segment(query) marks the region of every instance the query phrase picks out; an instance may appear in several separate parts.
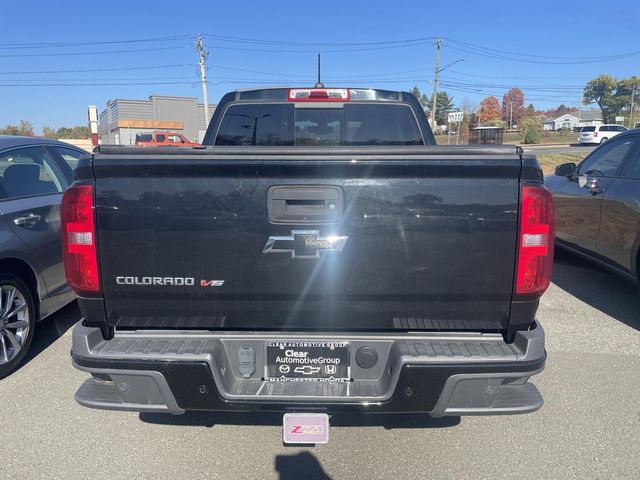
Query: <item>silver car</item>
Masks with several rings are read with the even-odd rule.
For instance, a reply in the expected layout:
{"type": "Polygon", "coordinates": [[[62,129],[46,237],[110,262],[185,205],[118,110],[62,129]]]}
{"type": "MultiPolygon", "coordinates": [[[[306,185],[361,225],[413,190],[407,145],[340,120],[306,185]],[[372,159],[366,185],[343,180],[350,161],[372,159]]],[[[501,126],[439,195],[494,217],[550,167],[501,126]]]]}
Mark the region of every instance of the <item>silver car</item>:
{"type": "Polygon", "coordinates": [[[0,136],[0,378],[7,376],[18,367],[26,355],[33,338],[37,323],[75,299],[74,295],[66,283],[60,241],[60,204],[63,192],[72,181],[74,168],[79,158],[87,152],[65,143],[40,138],[0,136]]]}

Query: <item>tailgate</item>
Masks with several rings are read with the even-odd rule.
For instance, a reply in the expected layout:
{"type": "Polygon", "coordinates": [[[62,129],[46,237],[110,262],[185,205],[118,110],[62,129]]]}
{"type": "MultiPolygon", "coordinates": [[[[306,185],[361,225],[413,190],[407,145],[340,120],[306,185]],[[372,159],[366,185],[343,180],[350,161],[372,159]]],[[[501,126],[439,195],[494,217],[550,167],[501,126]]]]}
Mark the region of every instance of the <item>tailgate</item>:
{"type": "Polygon", "coordinates": [[[407,154],[367,155],[357,151],[310,156],[289,152],[226,157],[223,153],[141,155],[97,155],[94,161],[100,269],[109,323],[116,327],[251,330],[499,330],[507,327],[513,283],[517,227],[520,160],[513,149],[477,152],[469,149],[455,155],[425,147],[407,154]]]}

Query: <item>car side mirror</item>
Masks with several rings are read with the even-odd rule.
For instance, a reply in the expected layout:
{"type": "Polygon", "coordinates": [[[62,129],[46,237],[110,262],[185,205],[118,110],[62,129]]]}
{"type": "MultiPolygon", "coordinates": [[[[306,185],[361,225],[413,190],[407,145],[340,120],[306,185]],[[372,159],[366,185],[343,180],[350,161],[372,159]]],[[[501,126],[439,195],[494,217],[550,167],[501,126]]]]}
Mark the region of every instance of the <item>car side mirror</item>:
{"type": "Polygon", "coordinates": [[[576,169],[577,167],[575,163],[565,163],[560,165],[555,168],[555,175],[557,176],[568,177],[576,173],[576,169]]]}

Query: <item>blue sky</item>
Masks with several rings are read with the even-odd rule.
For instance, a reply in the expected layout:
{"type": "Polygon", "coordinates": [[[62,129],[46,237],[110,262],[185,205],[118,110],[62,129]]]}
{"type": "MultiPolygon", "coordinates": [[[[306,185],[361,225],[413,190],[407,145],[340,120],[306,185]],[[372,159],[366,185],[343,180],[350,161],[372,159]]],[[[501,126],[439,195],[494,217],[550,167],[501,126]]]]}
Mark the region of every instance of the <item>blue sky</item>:
{"type": "Polygon", "coordinates": [[[39,131],[43,126],[60,127],[86,124],[86,105],[95,104],[101,111],[110,98],[146,98],[153,94],[203,97],[196,70],[197,58],[191,36],[201,32],[210,53],[208,73],[210,102],[214,103],[228,90],[273,84],[311,86],[315,78],[315,51],[322,52],[323,80],[327,86],[359,85],[406,90],[418,85],[421,90],[431,93],[435,55],[431,37],[444,36],[441,66],[464,59],[441,73],[441,87],[459,103],[465,98],[476,104],[488,94],[500,98],[510,86],[523,88],[526,102],[545,109],[562,103],[576,105],[585,82],[603,72],[621,78],[640,74],[640,54],[605,60],[609,57],[640,50],[637,30],[640,2],[625,2],[616,8],[602,8],[602,1],[489,1],[459,2],[405,1],[332,1],[312,2],[290,1],[230,2],[95,1],[23,2],[2,2],[3,29],[0,44],[0,126],[29,119],[39,131]],[[126,43],[94,43],[157,39],[126,43]]]}

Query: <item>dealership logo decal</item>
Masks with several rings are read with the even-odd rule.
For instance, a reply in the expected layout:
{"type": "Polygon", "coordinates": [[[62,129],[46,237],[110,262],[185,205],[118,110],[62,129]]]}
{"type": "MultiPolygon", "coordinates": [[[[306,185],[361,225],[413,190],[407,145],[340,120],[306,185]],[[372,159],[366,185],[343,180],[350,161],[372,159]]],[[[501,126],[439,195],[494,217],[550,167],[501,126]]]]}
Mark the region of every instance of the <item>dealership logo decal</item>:
{"type": "Polygon", "coordinates": [[[324,433],[324,429],[322,425],[291,425],[289,432],[291,434],[305,434],[320,435],[324,433]]]}
{"type": "Polygon", "coordinates": [[[325,365],[324,370],[325,368],[325,373],[331,375],[335,375],[337,371],[337,369],[336,365],[325,365]]]}
{"type": "Polygon", "coordinates": [[[321,254],[332,252],[341,252],[343,249],[349,237],[335,235],[321,236],[319,230],[292,230],[291,235],[287,236],[270,236],[266,244],[263,249],[263,254],[282,253],[289,254],[291,258],[310,259],[319,259],[321,254]]]}
{"type": "MultiPolygon", "coordinates": [[[[141,277],[135,276],[115,276],[116,284],[121,285],[146,286],[194,286],[196,285],[194,277],[159,277],[145,276],[141,277]]],[[[223,280],[209,280],[203,279],[199,281],[201,287],[219,287],[223,285],[225,281],[223,280]]]]}
{"type": "Polygon", "coordinates": [[[311,375],[319,372],[320,371],[320,367],[316,367],[308,365],[303,365],[305,366],[299,366],[294,369],[295,374],[296,373],[300,373],[304,375],[311,375]]]}

